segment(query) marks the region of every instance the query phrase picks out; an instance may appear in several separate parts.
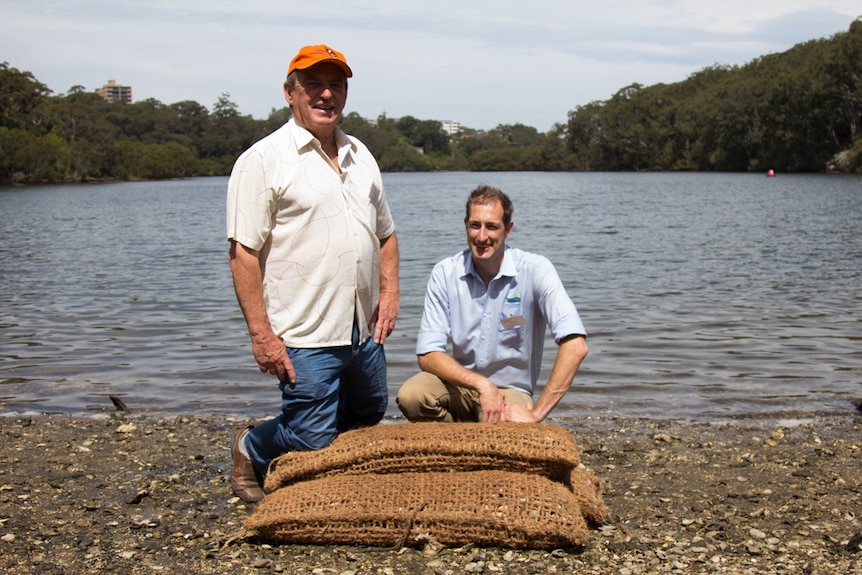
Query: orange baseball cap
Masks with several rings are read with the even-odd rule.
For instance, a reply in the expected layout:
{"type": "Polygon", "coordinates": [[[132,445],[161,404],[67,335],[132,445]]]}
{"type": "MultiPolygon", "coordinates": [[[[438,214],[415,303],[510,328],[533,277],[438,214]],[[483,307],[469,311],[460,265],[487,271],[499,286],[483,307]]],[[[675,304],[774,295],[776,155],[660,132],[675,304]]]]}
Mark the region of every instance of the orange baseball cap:
{"type": "Polygon", "coordinates": [[[333,49],[326,45],[322,45],[303,46],[291,62],[288,71],[288,76],[295,70],[304,70],[322,62],[328,62],[336,65],[340,67],[348,78],[352,76],[352,71],[348,65],[343,54],[333,49]]]}

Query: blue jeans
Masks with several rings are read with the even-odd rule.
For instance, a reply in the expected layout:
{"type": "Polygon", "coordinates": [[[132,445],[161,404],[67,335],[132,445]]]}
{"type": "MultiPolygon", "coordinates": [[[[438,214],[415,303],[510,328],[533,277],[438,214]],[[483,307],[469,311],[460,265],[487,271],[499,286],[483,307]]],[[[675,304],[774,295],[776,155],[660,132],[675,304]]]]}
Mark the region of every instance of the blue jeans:
{"type": "Polygon", "coordinates": [[[358,328],[354,326],[352,346],[309,349],[286,348],[296,374],[296,384],[282,382],[279,386],[282,393],[282,414],[250,430],[245,439],[251,460],[259,477],[265,477],[270,461],[285,452],[321,449],[330,444],[338,434],[353,428],[375,425],[383,418],[388,401],[387,371],[383,346],[375,343],[371,336],[362,344],[358,344],[358,328]]]}

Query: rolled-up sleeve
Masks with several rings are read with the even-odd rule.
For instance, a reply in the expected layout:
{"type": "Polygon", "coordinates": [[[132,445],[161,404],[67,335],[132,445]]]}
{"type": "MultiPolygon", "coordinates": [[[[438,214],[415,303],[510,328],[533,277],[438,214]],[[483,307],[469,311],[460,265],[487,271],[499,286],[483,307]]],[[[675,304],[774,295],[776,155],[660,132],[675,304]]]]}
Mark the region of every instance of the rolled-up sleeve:
{"type": "Polygon", "coordinates": [[[540,294],[539,301],[553,338],[558,345],[563,338],[571,335],[588,335],[574,303],[566,291],[553,264],[547,259],[539,256],[536,277],[536,291],[540,294]]]}
{"type": "Polygon", "coordinates": [[[435,351],[446,351],[449,337],[451,331],[450,308],[446,286],[447,278],[442,261],[433,268],[426,290],[425,303],[416,345],[416,354],[421,355],[435,351]]]}

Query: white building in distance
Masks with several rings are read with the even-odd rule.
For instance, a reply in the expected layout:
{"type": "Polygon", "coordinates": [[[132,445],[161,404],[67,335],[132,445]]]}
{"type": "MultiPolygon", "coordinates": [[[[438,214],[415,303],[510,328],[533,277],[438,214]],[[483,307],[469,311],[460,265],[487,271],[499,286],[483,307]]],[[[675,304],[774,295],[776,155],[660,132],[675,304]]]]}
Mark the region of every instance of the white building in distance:
{"type": "Polygon", "coordinates": [[[97,94],[107,101],[113,103],[117,102],[130,104],[132,101],[132,88],[129,86],[118,85],[114,80],[110,80],[100,88],[96,90],[97,94]]]}

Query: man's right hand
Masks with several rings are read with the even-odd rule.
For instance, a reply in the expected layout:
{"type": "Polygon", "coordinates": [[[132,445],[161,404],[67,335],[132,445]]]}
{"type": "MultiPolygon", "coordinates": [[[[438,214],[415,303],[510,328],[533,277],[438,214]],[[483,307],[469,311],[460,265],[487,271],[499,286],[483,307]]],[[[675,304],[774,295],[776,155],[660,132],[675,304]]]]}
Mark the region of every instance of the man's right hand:
{"type": "Polygon", "coordinates": [[[277,376],[280,381],[286,383],[296,383],[296,375],[292,363],[289,358],[284,343],[271,331],[267,336],[260,338],[252,338],[252,350],[260,370],[265,373],[269,373],[277,376]]]}
{"type": "Polygon", "coordinates": [[[482,412],[482,422],[489,423],[498,423],[502,421],[506,404],[504,394],[489,380],[486,378],[484,384],[478,389],[480,405],[482,412]]]}
{"type": "Polygon", "coordinates": [[[252,346],[253,354],[261,372],[275,375],[283,382],[295,383],[296,375],[283,342],[272,330],[263,297],[263,287],[259,257],[259,252],[235,241],[231,241],[228,258],[238,301],[247,324],[252,346]]]}

